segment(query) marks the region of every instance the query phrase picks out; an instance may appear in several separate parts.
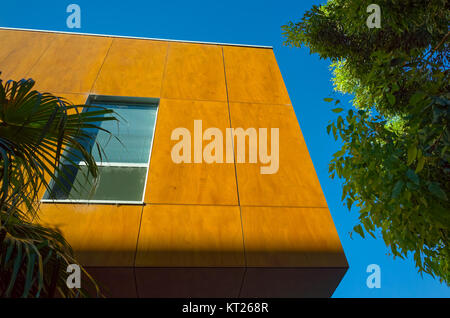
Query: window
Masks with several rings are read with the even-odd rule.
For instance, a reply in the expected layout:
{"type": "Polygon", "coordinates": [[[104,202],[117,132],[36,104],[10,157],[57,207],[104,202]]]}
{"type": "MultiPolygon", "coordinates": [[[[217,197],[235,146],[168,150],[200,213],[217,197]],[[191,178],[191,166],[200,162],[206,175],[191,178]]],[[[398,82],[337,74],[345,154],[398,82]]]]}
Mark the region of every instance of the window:
{"type": "Polygon", "coordinates": [[[119,138],[117,139],[100,129],[93,129],[88,132],[94,136],[96,142],[102,146],[103,150],[101,156],[97,151],[94,140],[87,148],[92,151],[93,156],[99,168],[99,177],[94,185],[94,179],[87,173],[87,168],[84,162],[79,162],[77,167],[66,164],[66,168],[70,169],[70,173],[66,173],[65,177],[60,177],[58,183],[54,182],[50,184],[50,190],[45,193],[42,202],[107,203],[142,204],[145,190],[158,107],[158,100],[147,98],[111,97],[106,96],[90,96],[87,104],[113,109],[117,113],[116,117],[120,121],[105,121],[96,124],[119,138]]]}

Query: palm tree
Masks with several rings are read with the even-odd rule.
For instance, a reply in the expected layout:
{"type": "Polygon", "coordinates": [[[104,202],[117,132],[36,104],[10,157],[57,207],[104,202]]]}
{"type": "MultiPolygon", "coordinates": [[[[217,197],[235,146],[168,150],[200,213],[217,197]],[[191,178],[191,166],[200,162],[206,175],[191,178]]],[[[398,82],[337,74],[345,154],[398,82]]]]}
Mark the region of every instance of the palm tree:
{"type": "MultiPolygon", "coordinates": [[[[33,80],[8,81],[4,84],[0,78],[0,297],[76,297],[89,295],[85,290],[70,289],[66,286],[67,268],[69,264],[80,264],[74,259],[72,248],[58,231],[40,226],[36,221],[39,213],[39,194],[42,188],[50,189],[50,179],[57,183],[72,173],[67,164],[75,165],[78,161],[84,161],[88,172],[94,179],[98,177],[98,168],[91,154],[85,146],[94,137],[88,133],[93,129],[101,129],[97,123],[106,120],[116,120],[112,111],[97,106],[75,105],[64,99],[48,93],[41,93],[32,89],[35,83],[33,80]]],[[[85,280],[100,294],[99,286],[80,265],[85,280]]],[[[100,145],[96,150],[101,151],[100,145]]]]}

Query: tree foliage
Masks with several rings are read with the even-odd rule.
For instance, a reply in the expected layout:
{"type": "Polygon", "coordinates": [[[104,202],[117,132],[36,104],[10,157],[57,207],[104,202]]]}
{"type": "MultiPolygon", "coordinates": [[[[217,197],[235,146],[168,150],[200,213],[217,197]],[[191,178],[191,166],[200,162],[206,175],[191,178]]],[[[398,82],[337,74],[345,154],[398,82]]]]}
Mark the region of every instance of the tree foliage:
{"type": "MultiPolygon", "coordinates": [[[[0,297],[74,297],[86,295],[85,290],[69,289],[66,284],[67,275],[66,271],[68,264],[79,264],[74,258],[71,247],[57,230],[43,227],[36,222],[39,215],[39,196],[42,188],[50,189],[50,180],[60,183],[58,176],[69,178],[72,170],[65,168],[67,164],[75,164],[74,160],[85,162],[89,172],[94,178],[98,176],[98,168],[92,155],[84,145],[92,138],[87,129],[100,129],[97,122],[116,119],[110,115],[113,111],[100,108],[84,113],[83,108],[96,106],[74,105],[66,100],[47,93],[40,93],[32,89],[34,85],[34,80],[9,81],[5,83],[0,79],[0,297]],[[65,165],[60,164],[64,160],[65,165]]],[[[99,293],[98,287],[86,271],[80,266],[83,271],[86,284],[95,287],[99,293]]]]}
{"type": "Polygon", "coordinates": [[[418,270],[438,277],[442,281],[450,284],[450,253],[449,240],[450,218],[449,195],[450,191],[449,138],[449,38],[448,22],[450,13],[448,0],[381,0],[376,2],[381,8],[381,28],[368,29],[366,22],[369,15],[365,10],[372,1],[356,0],[329,0],[325,5],[312,7],[298,23],[291,22],[283,27],[286,45],[298,47],[307,46],[311,53],[318,53],[322,59],[330,59],[335,91],[353,95],[353,109],[342,115],[342,108],[334,108],[339,117],[326,128],[337,140],[341,138],[343,145],[330,162],[330,176],[343,178],[343,199],[350,210],[353,205],[359,207],[359,223],[353,230],[363,236],[367,233],[375,237],[376,229],[380,230],[382,237],[394,256],[404,257],[412,252],[418,270]]]}

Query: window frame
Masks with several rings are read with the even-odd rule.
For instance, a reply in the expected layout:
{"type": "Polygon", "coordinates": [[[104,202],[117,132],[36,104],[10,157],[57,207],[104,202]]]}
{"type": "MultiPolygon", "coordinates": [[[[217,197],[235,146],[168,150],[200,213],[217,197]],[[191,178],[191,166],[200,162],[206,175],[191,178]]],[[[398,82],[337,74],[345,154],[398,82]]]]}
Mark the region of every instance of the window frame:
{"type": "MultiPolygon", "coordinates": [[[[85,105],[90,105],[93,103],[110,103],[111,105],[124,104],[131,104],[152,107],[156,107],[156,111],[153,129],[153,133],[151,138],[148,158],[147,163],[126,163],[104,162],[96,162],[99,167],[105,167],[109,166],[120,167],[120,166],[127,167],[135,167],[146,168],[146,173],[141,201],[111,200],[100,200],[78,199],[47,199],[41,198],[41,203],[90,204],[128,205],[145,205],[145,194],[146,192],[151,159],[154,140],[156,132],[156,127],[160,104],[160,98],[136,97],[101,95],[92,94],[88,96],[85,105]]],[[[79,162],[77,166],[85,166],[86,162],[79,162]]],[[[44,197],[47,192],[49,190],[45,190],[44,197]]]]}

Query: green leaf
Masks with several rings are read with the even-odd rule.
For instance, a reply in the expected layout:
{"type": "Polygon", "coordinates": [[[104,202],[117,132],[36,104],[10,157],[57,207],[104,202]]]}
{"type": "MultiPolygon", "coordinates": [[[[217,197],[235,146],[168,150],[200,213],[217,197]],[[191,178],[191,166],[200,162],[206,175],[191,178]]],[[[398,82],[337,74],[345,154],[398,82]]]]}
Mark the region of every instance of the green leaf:
{"type": "Polygon", "coordinates": [[[429,191],[435,196],[440,199],[446,201],[448,200],[446,193],[442,190],[439,183],[435,182],[430,182],[428,186],[429,191]]]}
{"type": "Polygon", "coordinates": [[[419,178],[415,172],[413,170],[409,169],[408,169],[406,173],[406,175],[414,184],[418,185],[419,183],[419,178]]]}
{"type": "Polygon", "coordinates": [[[423,169],[425,161],[425,157],[423,156],[422,155],[418,161],[417,167],[416,168],[415,173],[419,173],[423,169]]]}
{"type": "Polygon", "coordinates": [[[331,110],[335,113],[339,113],[343,111],[343,108],[336,108],[331,110]]]}
{"type": "Polygon", "coordinates": [[[349,197],[348,199],[347,197],[347,202],[346,200],[348,210],[350,211],[352,206],[354,202],[354,201],[353,199],[349,197]]]}
{"type": "Polygon", "coordinates": [[[364,231],[361,225],[360,224],[356,225],[353,229],[353,231],[357,233],[363,238],[365,238],[364,231]]]}
{"type": "Polygon", "coordinates": [[[412,164],[412,162],[416,159],[417,153],[417,148],[415,144],[412,144],[408,149],[408,153],[407,164],[408,166],[412,164]]]}
{"type": "Polygon", "coordinates": [[[387,96],[386,96],[389,102],[392,106],[395,105],[396,99],[394,95],[390,93],[388,93],[387,96]]]}
{"type": "Polygon", "coordinates": [[[409,102],[412,106],[416,106],[422,100],[423,100],[426,95],[425,93],[421,91],[418,91],[414,93],[409,100],[409,102]]]}
{"type": "Polygon", "coordinates": [[[402,189],[403,189],[404,183],[402,180],[398,180],[394,186],[391,197],[393,198],[397,198],[399,195],[402,189]]]}
{"type": "Polygon", "coordinates": [[[331,102],[335,99],[331,98],[324,98],[323,100],[326,102],[331,102]]]}
{"type": "Polygon", "coordinates": [[[333,157],[340,157],[344,155],[345,155],[346,151],[346,149],[342,149],[338,151],[334,154],[333,153],[333,157]]]}

